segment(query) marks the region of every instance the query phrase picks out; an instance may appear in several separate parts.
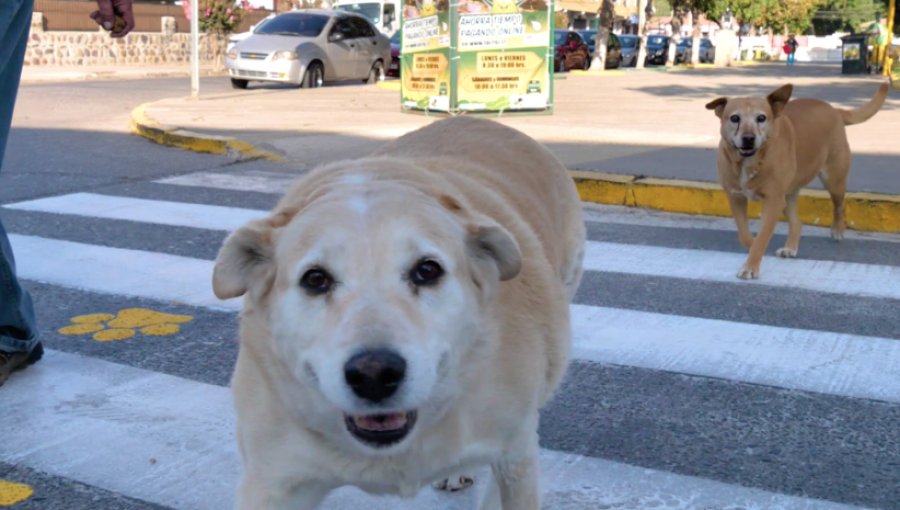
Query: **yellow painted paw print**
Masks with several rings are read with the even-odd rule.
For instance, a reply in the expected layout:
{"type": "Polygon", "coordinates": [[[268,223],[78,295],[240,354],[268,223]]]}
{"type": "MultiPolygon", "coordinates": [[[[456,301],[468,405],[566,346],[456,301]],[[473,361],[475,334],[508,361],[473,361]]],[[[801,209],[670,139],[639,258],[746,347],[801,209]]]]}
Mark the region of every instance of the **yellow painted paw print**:
{"type": "Polygon", "coordinates": [[[0,479],[0,507],[12,506],[31,497],[33,493],[33,489],[29,486],[24,484],[12,482],[0,479]]]}
{"type": "Polygon", "coordinates": [[[180,324],[193,320],[192,316],[169,314],[141,308],[122,309],[115,315],[99,313],[77,316],[70,319],[72,324],[59,329],[59,333],[65,335],[81,335],[93,333],[94,340],[103,342],[128,339],[134,336],[138,331],[143,334],[153,336],[165,336],[180,332],[180,324]]]}

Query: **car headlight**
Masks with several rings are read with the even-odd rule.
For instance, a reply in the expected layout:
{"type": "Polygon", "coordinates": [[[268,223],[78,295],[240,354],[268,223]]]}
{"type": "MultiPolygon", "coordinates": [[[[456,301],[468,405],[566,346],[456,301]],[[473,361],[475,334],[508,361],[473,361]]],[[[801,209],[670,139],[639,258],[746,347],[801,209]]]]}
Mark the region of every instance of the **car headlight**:
{"type": "Polygon", "coordinates": [[[276,61],[279,60],[297,60],[298,56],[297,52],[292,50],[288,50],[284,51],[276,51],[273,55],[272,60],[276,61]]]}
{"type": "Polygon", "coordinates": [[[236,49],[235,48],[231,48],[227,53],[226,55],[228,59],[232,60],[236,60],[238,57],[238,53],[236,49]]]}

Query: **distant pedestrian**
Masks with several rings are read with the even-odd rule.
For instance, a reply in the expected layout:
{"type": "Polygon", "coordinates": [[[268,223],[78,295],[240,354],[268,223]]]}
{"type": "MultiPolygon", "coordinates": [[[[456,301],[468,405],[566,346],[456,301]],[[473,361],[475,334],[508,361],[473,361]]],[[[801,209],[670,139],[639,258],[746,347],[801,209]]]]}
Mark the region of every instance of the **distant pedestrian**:
{"type": "Polygon", "coordinates": [[[787,65],[791,66],[795,64],[795,56],[797,48],[799,45],[794,36],[795,35],[790,35],[788,39],[784,44],[783,49],[784,52],[787,56],[787,65]]]}
{"type": "MultiPolygon", "coordinates": [[[[43,353],[42,345],[38,339],[32,302],[28,293],[20,284],[17,278],[12,250],[5,230],[0,222],[0,385],[2,385],[13,371],[23,368],[39,360],[43,353]]],[[[13,111],[31,26],[34,0],[0,0],[0,168],[11,126],[13,111]]],[[[124,37],[134,26],[131,0],[97,0],[98,10],[89,16],[110,32],[112,37],[124,37]]]]}

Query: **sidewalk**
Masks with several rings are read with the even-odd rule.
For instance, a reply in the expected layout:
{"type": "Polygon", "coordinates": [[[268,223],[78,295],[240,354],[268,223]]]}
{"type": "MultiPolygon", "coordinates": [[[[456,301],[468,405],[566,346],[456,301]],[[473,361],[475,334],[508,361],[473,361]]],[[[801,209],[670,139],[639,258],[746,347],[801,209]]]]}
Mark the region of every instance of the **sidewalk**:
{"type": "MultiPolygon", "coordinates": [[[[21,82],[25,84],[53,82],[104,79],[140,79],[170,77],[190,77],[190,64],[165,64],[163,65],[131,66],[24,66],[21,82]]],[[[226,76],[225,71],[214,71],[211,65],[201,65],[201,76],[226,76]]]]}
{"type": "MultiPolygon", "coordinates": [[[[703,107],[708,101],[722,95],[764,95],[787,81],[795,84],[795,96],[818,97],[840,106],[856,107],[866,102],[876,90],[876,77],[840,75],[840,66],[807,64],[789,68],[779,65],[663,72],[653,70],[616,72],[605,76],[570,73],[555,82],[555,110],[553,115],[501,117],[500,122],[521,130],[545,144],[573,171],[584,200],[650,207],[677,212],[730,215],[716,180],[715,160],[719,134],[718,119],[703,107]]],[[[304,169],[335,159],[363,156],[383,142],[430,123],[438,117],[400,113],[397,81],[376,86],[345,85],[305,91],[258,84],[250,90],[199,98],[175,98],[144,105],[134,111],[135,130],[162,143],[208,152],[231,153],[238,157],[270,157],[304,169]]],[[[900,106],[899,94],[894,90],[881,112],[868,122],[847,128],[855,161],[848,188],[856,194],[848,207],[848,217],[855,228],[863,230],[900,231],[900,106]]],[[[822,191],[810,191],[801,207],[807,223],[827,225],[831,218],[831,202],[822,191]]],[[[810,187],[822,189],[817,181],[810,187]]]]}

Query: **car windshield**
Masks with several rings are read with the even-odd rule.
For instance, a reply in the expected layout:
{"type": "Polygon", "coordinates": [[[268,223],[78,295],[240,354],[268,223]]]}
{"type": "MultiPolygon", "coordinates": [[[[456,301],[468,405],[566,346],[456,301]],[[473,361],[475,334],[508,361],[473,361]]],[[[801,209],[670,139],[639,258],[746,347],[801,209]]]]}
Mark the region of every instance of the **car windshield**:
{"type": "Polygon", "coordinates": [[[329,18],[328,16],[312,14],[287,13],[276,17],[261,25],[254,31],[255,34],[272,35],[281,35],[315,37],[321,33],[329,18]]]}
{"type": "Polygon", "coordinates": [[[365,3],[355,3],[336,6],[337,9],[345,11],[359,14],[367,18],[375,24],[379,24],[380,20],[381,7],[381,3],[375,2],[369,2],[365,3]]]}
{"type": "Polygon", "coordinates": [[[636,47],[637,37],[619,36],[619,39],[622,47],[627,48],[632,48],[636,47]]]}
{"type": "Polygon", "coordinates": [[[666,38],[663,36],[650,36],[648,39],[648,44],[651,45],[661,45],[666,44],[666,38]]]}

